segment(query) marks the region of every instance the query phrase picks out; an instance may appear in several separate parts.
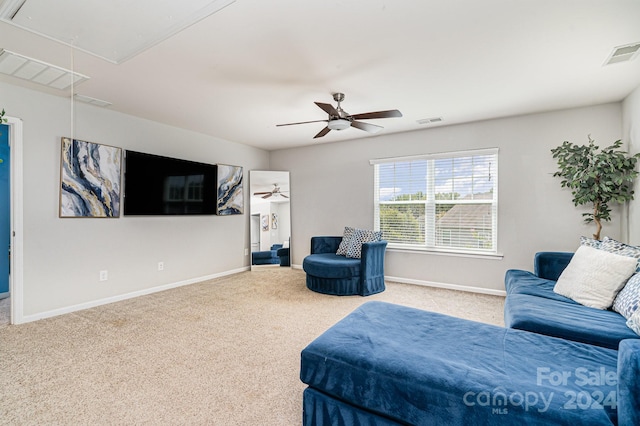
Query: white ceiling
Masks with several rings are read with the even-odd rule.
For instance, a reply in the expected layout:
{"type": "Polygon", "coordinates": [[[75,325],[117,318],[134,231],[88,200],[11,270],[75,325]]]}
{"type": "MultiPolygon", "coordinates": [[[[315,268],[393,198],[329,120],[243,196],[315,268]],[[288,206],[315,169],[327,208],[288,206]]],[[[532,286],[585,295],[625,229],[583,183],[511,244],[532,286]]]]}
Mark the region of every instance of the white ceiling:
{"type": "MultiPolygon", "coordinates": [[[[90,76],[90,80],[76,86],[76,93],[112,102],[110,109],[269,150],[375,136],[354,128],[333,132],[315,141],[312,137],[325,126],[323,122],[276,128],[276,124],[327,119],[327,115],[312,102],[334,103],[331,93],[342,92],[347,96],[341,106],[351,114],[398,108],[405,117],[367,121],[385,127],[378,135],[428,128],[416,120],[442,116],[443,125],[617,101],[621,100],[640,84],[640,57],[625,63],[602,66],[614,47],[640,41],[640,0],[281,0],[239,0],[118,65],[60,43],[0,21],[0,47],[90,76]]],[[[146,13],[129,0],[112,0],[119,7],[94,9],[102,15],[113,12],[111,32],[115,30],[120,19],[146,13]]],[[[46,88],[10,76],[0,76],[0,80],[68,97],[70,93],[46,88]]],[[[88,15],[95,10],[79,10],[79,17],[71,9],[64,12],[76,22],[91,22],[88,15]]],[[[95,25],[77,29],[82,33],[95,31],[95,25]]],[[[62,2],[39,2],[61,8],[62,2]]]]}

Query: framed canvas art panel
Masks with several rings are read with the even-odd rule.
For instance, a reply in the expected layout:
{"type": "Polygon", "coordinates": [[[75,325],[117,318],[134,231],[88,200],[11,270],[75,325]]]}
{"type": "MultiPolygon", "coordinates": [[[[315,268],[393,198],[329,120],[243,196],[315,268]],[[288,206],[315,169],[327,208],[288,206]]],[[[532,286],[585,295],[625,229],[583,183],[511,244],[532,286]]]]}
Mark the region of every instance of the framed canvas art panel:
{"type": "Polygon", "coordinates": [[[62,141],[60,209],[59,214],[61,218],[81,217],[86,218],[116,218],[120,216],[121,193],[122,148],[62,137],[62,141]]]}
{"type": "Polygon", "coordinates": [[[243,168],[240,166],[217,164],[217,192],[216,215],[234,215],[243,214],[244,210],[243,179],[243,168]]]}

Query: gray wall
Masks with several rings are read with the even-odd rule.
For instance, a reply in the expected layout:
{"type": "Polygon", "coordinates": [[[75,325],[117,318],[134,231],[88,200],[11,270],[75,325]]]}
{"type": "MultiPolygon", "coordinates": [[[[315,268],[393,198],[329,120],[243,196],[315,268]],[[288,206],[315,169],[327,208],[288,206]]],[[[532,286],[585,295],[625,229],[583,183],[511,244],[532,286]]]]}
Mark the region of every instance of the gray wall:
{"type": "MultiPolygon", "coordinates": [[[[504,255],[503,259],[465,257],[428,253],[413,253],[388,250],[385,274],[409,282],[454,285],[497,291],[503,290],[504,272],[510,268],[531,269],[534,252],[545,250],[575,250],[580,235],[591,235],[595,229],[583,224],[581,214],[586,210],[573,207],[569,190],[561,189],[559,179],[551,176],[557,168],[549,150],[567,140],[577,143],[586,143],[588,134],[605,145],[621,138],[621,103],[615,103],[584,108],[433,128],[421,131],[379,136],[345,142],[319,144],[309,139],[307,147],[271,152],[271,167],[276,170],[290,170],[293,263],[300,266],[305,255],[309,253],[309,240],[312,235],[341,235],[344,226],[371,228],[373,224],[373,169],[368,160],[378,158],[495,147],[499,148],[499,204],[498,251],[504,255]]],[[[605,225],[603,234],[619,239],[621,234],[620,208],[615,208],[612,222],[605,225]]]]}
{"type": "MultiPolygon", "coordinates": [[[[629,95],[624,101],[622,105],[623,111],[623,135],[624,141],[628,143],[630,152],[634,154],[640,152],[640,85],[636,90],[629,95]]],[[[627,238],[629,243],[635,245],[640,245],[640,198],[640,180],[636,180],[635,185],[635,195],[636,199],[631,202],[628,207],[628,234],[627,238]]]]}
{"type": "MultiPolygon", "coordinates": [[[[498,249],[504,256],[501,260],[391,251],[387,253],[386,274],[408,282],[449,284],[492,291],[502,291],[504,271],[509,268],[531,268],[533,254],[540,250],[575,250],[579,235],[590,235],[594,229],[581,223],[582,210],[572,206],[570,192],[560,188],[559,180],[550,176],[557,168],[548,150],[567,140],[586,143],[587,133],[603,144],[622,138],[631,140],[632,149],[640,150],[640,89],[622,103],[427,129],[403,134],[377,136],[353,141],[319,144],[309,139],[307,147],[269,152],[99,108],[75,103],[74,138],[178,158],[209,162],[241,165],[247,170],[291,170],[292,262],[299,266],[309,250],[309,238],[314,235],[341,234],[344,226],[373,227],[373,169],[368,160],[377,158],[492,147],[500,148],[498,249]]],[[[243,253],[249,246],[249,214],[233,217],[122,217],[118,219],[59,219],[58,214],[60,175],[60,137],[71,136],[71,109],[69,100],[0,82],[1,101],[9,116],[24,120],[24,314],[28,320],[196,279],[241,270],[249,266],[250,258],[243,253]],[[109,270],[109,281],[99,282],[99,270],[109,270]],[[166,263],[164,272],[157,272],[158,261],[166,263]]],[[[605,225],[604,235],[622,239],[620,214],[617,208],[612,223],[605,225]]],[[[640,243],[637,204],[632,204],[630,224],[631,242],[640,243]]],[[[245,182],[245,208],[248,213],[248,187],[245,182]]]]}
{"type": "MultiPolygon", "coordinates": [[[[249,266],[250,260],[243,250],[249,247],[249,215],[228,216],[158,217],[122,217],[118,219],[59,219],[58,214],[60,187],[60,164],[61,136],[71,136],[71,108],[69,99],[53,96],[7,84],[0,83],[1,102],[8,115],[23,119],[24,229],[24,314],[27,320],[84,306],[189,280],[235,271],[249,266]],[[108,270],[108,282],[99,282],[99,270],[108,270]],[[158,261],[164,262],[164,272],[157,271],[158,261]]],[[[250,169],[269,169],[269,155],[266,151],[83,104],[75,103],[74,138],[129,149],[202,162],[243,165],[246,178],[250,169]]],[[[248,213],[248,186],[245,181],[245,208],[248,213]]]]}

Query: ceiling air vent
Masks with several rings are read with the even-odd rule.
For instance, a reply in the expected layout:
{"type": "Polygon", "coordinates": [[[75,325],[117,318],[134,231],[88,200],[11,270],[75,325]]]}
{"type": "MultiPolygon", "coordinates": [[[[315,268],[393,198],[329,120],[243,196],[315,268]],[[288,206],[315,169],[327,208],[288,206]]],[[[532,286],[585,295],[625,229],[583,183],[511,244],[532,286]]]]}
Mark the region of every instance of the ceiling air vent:
{"type": "Polygon", "coordinates": [[[112,105],[112,103],[107,101],[79,94],[75,94],[74,97],[75,100],[86,103],[96,106],[103,107],[107,107],[112,105]]]}
{"type": "Polygon", "coordinates": [[[640,42],[630,44],[616,47],[614,49],[605,62],[605,65],[629,61],[635,58],[640,50],[640,42]]]}
{"type": "Polygon", "coordinates": [[[0,48],[0,73],[23,79],[57,89],[64,90],[75,84],[78,84],[89,79],[87,76],[59,67],[0,48]]]}
{"type": "Polygon", "coordinates": [[[433,117],[431,118],[417,120],[417,123],[423,125],[437,124],[442,122],[444,118],[440,117],[433,117]]]}

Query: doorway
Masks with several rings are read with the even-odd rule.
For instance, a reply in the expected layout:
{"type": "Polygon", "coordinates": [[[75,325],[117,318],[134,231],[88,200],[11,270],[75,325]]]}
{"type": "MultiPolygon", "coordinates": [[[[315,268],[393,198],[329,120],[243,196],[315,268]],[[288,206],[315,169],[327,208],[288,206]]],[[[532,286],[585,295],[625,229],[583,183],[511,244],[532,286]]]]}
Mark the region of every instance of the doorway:
{"type": "Polygon", "coordinates": [[[11,215],[11,211],[10,200],[11,202],[10,166],[11,162],[9,138],[9,126],[5,124],[0,124],[0,324],[6,324],[10,323],[9,277],[10,271],[10,249],[11,239],[10,235],[11,215]]]}
{"type": "MultiPolygon", "coordinates": [[[[8,121],[0,126],[0,141],[0,157],[3,161],[0,167],[3,173],[7,171],[8,186],[1,186],[2,197],[8,197],[7,206],[1,206],[0,220],[4,223],[0,229],[0,262],[6,262],[6,272],[2,271],[2,279],[8,280],[7,295],[0,302],[8,303],[10,324],[19,324],[24,322],[23,312],[23,186],[22,171],[23,167],[22,152],[23,125],[22,120],[10,117],[5,117],[8,121]],[[5,217],[8,213],[8,228],[5,229],[5,217]]],[[[0,185],[4,185],[4,176],[0,181],[0,185]]]]}

